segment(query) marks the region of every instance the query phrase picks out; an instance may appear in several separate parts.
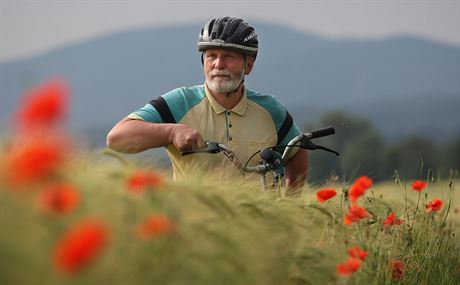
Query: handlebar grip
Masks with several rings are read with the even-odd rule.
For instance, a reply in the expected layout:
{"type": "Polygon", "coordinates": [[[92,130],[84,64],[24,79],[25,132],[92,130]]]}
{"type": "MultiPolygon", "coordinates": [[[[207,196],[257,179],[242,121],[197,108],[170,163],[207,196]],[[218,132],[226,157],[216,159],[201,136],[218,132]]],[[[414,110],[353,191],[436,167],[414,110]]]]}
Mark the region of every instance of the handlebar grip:
{"type": "Polygon", "coordinates": [[[313,131],[311,131],[311,139],[318,138],[318,137],[322,137],[335,134],[335,130],[334,127],[330,126],[325,128],[324,128],[313,131]]]}

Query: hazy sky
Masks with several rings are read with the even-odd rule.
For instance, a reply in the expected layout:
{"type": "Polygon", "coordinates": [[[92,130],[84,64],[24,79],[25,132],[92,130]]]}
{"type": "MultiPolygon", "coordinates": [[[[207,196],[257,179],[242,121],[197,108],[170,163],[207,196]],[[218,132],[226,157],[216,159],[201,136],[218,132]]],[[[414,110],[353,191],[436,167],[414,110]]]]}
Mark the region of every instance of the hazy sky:
{"type": "Polygon", "coordinates": [[[0,0],[0,62],[32,55],[71,43],[89,39],[108,32],[131,29],[136,27],[155,26],[176,23],[204,22],[212,17],[228,15],[242,17],[248,21],[261,20],[284,24],[300,30],[330,37],[378,37],[405,34],[411,34],[460,46],[460,0],[433,0],[429,1],[417,0],[369,0],[365,1],[349,0],[318,0],[314,1],[274,0],[244,0],[229,1],[215,0],[211,1],[203,0],[110,0],[47,0],[0,0]]]}

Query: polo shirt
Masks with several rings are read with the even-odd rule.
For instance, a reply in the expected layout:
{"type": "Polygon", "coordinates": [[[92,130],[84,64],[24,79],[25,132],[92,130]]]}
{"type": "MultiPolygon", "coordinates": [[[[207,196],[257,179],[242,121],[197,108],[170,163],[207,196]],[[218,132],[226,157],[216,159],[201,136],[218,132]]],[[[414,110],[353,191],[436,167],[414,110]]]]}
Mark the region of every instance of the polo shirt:
{"type": "MultiPolygon", "coordinates": [[[[178,123],[187,125],[199,131],[205,141],[213,141],[225,144],[232,149],[243,164],[256,152],[263,148],[286,145],[290,140],[301,133],[289,114],[284,107],[272,95],[265,95],[245,88],[242,98],[238,104],[232,109],[228,110],[216,101],[205,85],[177,88],[151,101],[143,107],[132,113],[127,117],[154,123],[178,123]]],[[[192,170],[196,168],[207,171],[220,169],[226,173],[234,171],[238,172],[228,159],[222,153],[216,154],[200,153],[182,156],[180,151],[171,143],[165,147],[172,164],[175,178],[185,177],[192,170]]],[[[249,161],[248,165],[257,165],[260,157],[256,155],[249,161]]]]}

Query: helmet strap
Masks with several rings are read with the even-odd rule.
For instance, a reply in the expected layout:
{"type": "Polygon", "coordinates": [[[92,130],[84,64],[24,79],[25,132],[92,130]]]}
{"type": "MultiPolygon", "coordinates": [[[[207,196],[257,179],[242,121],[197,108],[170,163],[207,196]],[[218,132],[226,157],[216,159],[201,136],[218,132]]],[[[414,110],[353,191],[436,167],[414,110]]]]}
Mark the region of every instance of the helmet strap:
{"type": "Polygon", "coordinates": [[[244,82],[244,76],[242,80],[240,83],[234,90],[227,93],[226,94],[227,98],[231,93],[235,93],[240,87],[244,82]]]}

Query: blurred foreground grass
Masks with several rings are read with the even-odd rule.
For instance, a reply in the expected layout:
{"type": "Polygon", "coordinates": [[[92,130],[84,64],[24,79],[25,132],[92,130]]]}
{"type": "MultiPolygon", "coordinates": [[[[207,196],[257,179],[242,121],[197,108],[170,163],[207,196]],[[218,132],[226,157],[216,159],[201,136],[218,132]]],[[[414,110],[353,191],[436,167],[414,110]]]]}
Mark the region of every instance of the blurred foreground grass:
{"type": "Polygon", "coordinates": [[[315,198],[316,189],[307,186],[301,198],[280,198],[273,192],[262,192],[259,187],[238,180],[196,175],[185,181],[173,182],[169,179],[163,187],[140,193],[127,192],[127,178],[134,168],[110,161],[81,156],[74,159],[74,165],[63,173],[63,179],[76,185],[82,196],[81,202],[76,210],[66,215],[44,215],[36,205],[37,189],[32,188],[19,192],[2,185],[0,205],[0,284],[248,284],[459,284],[460,277],[459,224],[460,220],[459,205],[458,180],[430,183],[421,195],[410,189],[410,184],[389,182],[377,184],[368,191],[363,204],[373,216],[350,226],[343,225],[343,217],[347,210],[347,202],[343,193],[350,185],[336,184],[327,186],[337,189],[339,195],[321,204],[315,198]],[[98,218],[106,223],[110,231],[107,247],[82,271],[70,276],[57,271],[52,261],[52,252],[58,239],[72,223],[87,217],[98,218]],[[135,227],[147,216],[156,213],[167,215],[174,222],[174,232],[146,241],[135,238],[135,227]],[[358,245],[370,254],[358,271],[350,277],[338,276],[336,266],[347,258],[347,249],[358,245]],[[401,259],[405,264],[403,278],[394,281],[388,264],[391,259],[401,259]],[[441,211],[436,213],[425,213],[425,202],[440,197],[445,203],[441,211]],[[402,225],[385,228],[382,222],[392,210],[405,221],[402,225]]]}

